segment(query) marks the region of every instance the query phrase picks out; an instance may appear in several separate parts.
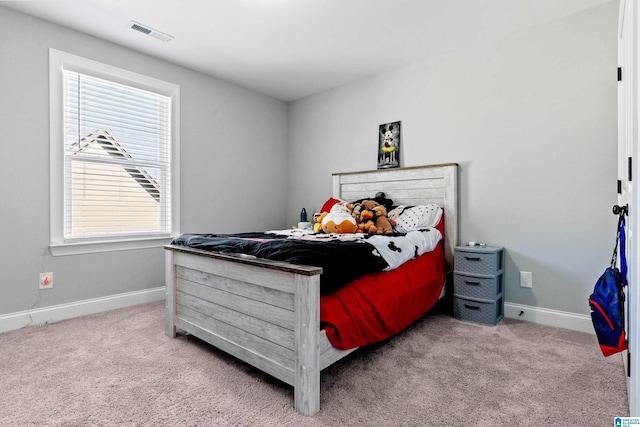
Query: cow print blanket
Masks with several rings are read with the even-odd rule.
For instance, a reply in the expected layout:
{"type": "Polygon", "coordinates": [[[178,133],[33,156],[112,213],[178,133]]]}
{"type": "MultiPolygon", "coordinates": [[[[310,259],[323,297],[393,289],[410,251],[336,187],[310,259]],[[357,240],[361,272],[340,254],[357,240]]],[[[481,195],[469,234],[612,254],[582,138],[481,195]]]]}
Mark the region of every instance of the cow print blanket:
{"type": "Polygon", "coordinates": [[[427,228],[422,230],[390,235],[344,234],[331,234],[315,233],[305,230],[278,230],[256,233],[220,234],[199,234],[185,233],[172,240],[171,245],[183,246],[219,253],[233,253],[302,265],[309,265],[323,268],[321,279],[321,293],[326,294],[334,292],[350,282],[363,275],[375,272],[392,270],[409,260],[434,249],[443,237],[436,228],[427,228]]]}

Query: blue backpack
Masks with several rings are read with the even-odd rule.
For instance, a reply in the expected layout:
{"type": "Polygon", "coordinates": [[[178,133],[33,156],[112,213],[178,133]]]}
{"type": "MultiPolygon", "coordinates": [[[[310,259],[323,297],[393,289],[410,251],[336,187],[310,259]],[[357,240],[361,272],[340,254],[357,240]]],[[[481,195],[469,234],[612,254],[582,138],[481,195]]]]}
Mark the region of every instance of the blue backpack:
{"type": "Polygon", "coordinates": [[[611,264],[600,277],[596,283],[593,291],[588,300],[591,310],[591,316],[601,351],[605,357],[618,353],[628,348],[624,327],[624,295],[623,288],[626,284],[626,277],[627,269],[625,251],[625,234],[624,230],[626,209],[624,207],[620,212],[616,242],[611,264]],[[616,267],[618,240],[620,244],[620,270],[616,267]]]}

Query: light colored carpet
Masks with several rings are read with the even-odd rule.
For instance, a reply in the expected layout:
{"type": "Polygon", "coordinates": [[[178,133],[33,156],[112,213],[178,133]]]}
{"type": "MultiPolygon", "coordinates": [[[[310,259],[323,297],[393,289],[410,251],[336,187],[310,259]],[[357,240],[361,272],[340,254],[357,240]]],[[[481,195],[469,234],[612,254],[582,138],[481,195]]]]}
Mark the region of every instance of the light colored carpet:
{"type": "Polygon", "coordinates": [[[187,335],[172,339],[164,336],[164,303],[153,303],[0,334],[0,426],[432,426],[455,425],[491,426],[612,425],[614,416],[628,416],[626,382],[621,355],[603,358],[592,335],[506,319],[495,327],[466,323],[441,313],[427,315],[409,329],[383,343],[364,348],[323,371],[321,378],[321,411],[312,418],[300,417],[293,409],[293,389],[243,363],[187,335]]]}

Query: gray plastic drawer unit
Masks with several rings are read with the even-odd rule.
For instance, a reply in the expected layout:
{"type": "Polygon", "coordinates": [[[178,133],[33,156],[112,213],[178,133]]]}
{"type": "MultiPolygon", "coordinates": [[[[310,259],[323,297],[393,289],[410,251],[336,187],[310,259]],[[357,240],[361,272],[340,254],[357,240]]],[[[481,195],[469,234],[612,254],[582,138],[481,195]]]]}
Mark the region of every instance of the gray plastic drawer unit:
{"type": "Polygon", "coordinates": [[[504,317],[504,251],[502,247],[459,246],[455,248],[454,257],[454,317],[461,320],[494,325],[504,317]]]}

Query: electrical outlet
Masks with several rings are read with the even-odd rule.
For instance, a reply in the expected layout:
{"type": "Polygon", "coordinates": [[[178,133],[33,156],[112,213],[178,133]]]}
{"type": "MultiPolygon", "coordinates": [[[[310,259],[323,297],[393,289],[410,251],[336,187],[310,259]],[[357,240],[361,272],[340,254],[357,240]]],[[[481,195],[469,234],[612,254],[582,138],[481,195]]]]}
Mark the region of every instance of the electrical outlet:
{"type": "Polygon", "coordinates": [[[53,287],[53,274],[52,272],[49,272],[45,273],[40,273],[39,288],[40,289],[52,289],[53,287]]]}
{"type": "Polygon", "coordinates": [[[521,271],[520,274],[520,286],[524,288],[532,288],[532,272],[521,271]]]}

